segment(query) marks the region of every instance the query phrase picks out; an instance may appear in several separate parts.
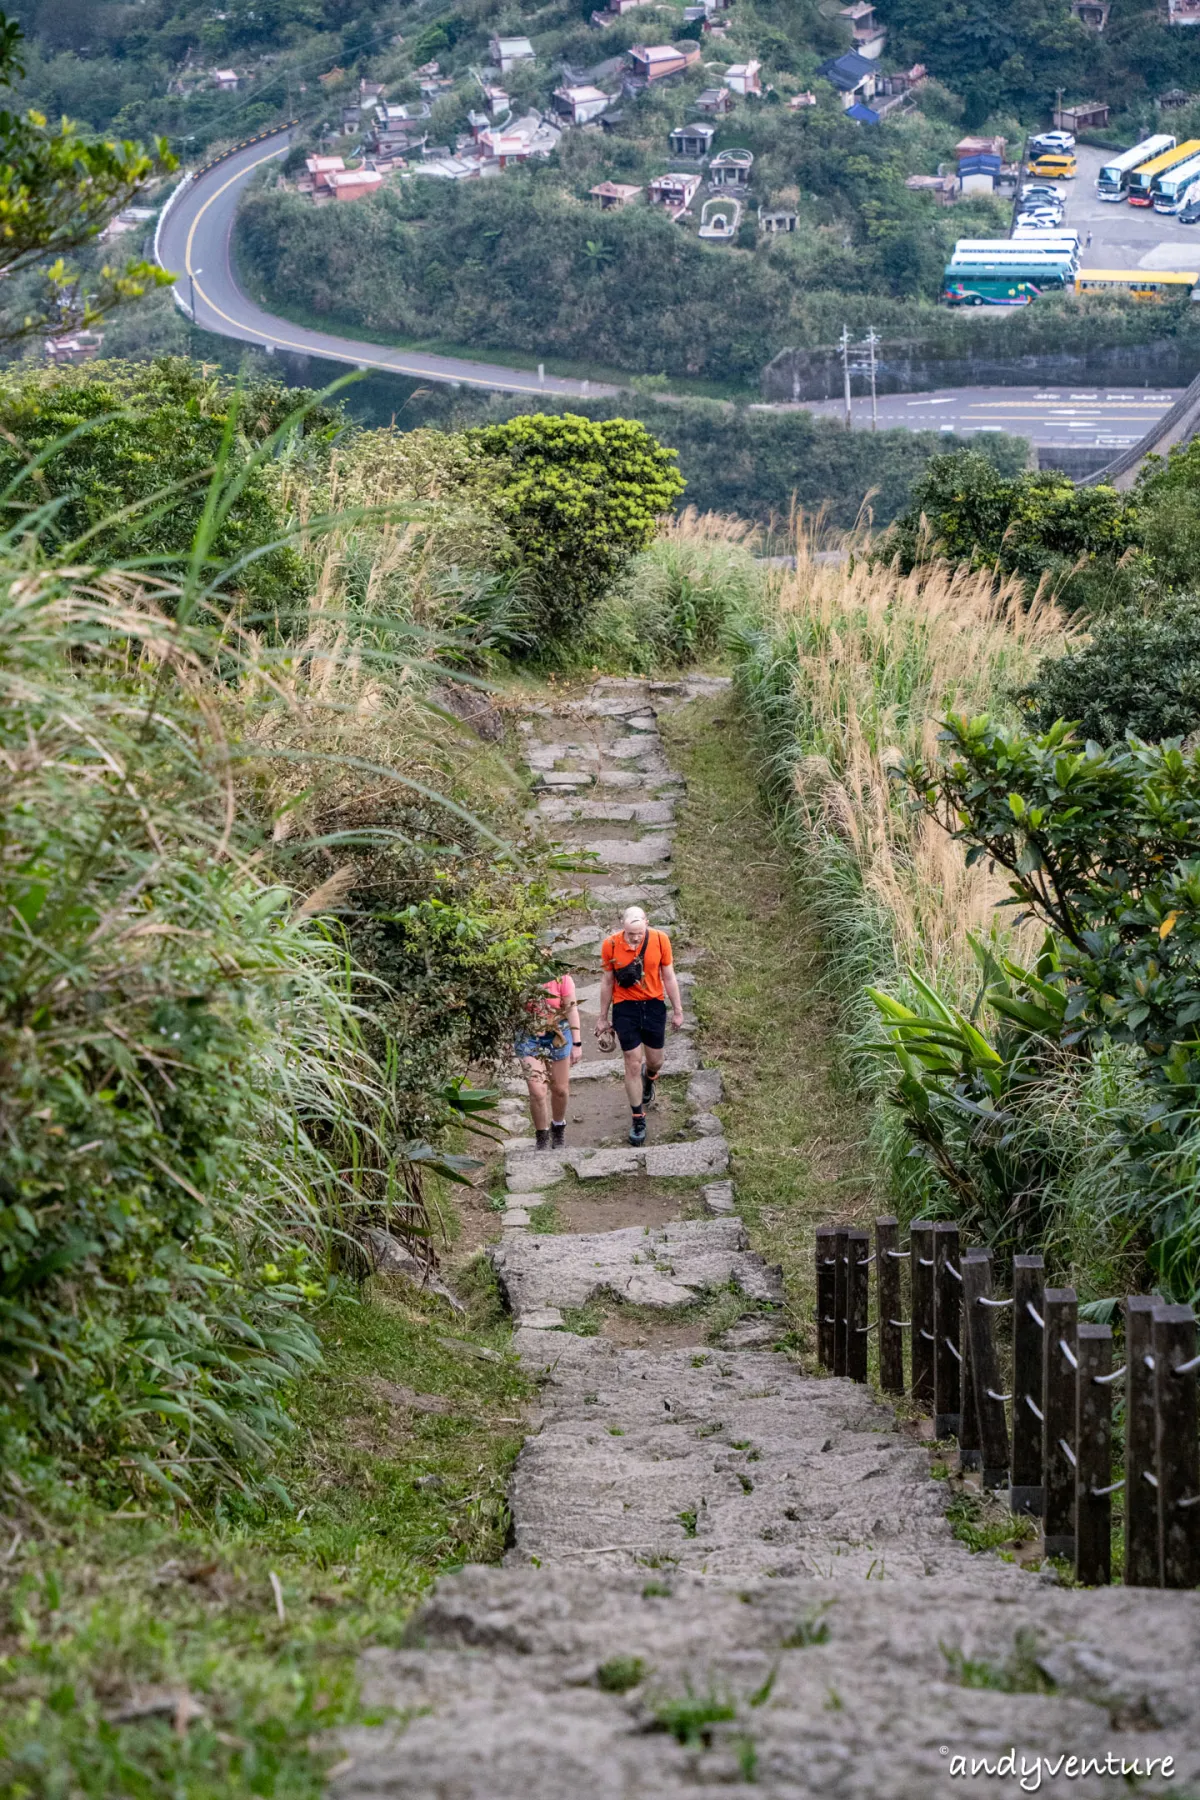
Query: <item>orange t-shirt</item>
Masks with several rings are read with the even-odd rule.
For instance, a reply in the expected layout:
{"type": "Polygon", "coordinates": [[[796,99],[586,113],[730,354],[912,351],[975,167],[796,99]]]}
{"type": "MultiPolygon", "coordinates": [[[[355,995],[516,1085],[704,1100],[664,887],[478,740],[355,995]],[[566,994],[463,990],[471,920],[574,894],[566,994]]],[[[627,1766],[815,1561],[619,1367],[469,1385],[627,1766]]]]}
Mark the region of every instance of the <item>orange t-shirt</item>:
{"type": "MultiPolygon", "coordinates": [[[[617,1004],[624,1000],[666,1000],[661,971],[673,963],[672,947],[668,935],[654,928],[649,928],[643,958],[644,980],[629,987],[614,984],[613,1003],[617,1004]]],[[[633,962],[638,954],[638,947],[630,947],[622,932],[617,932],[604,940],[601,952],[602,965],[606,972],[613,973],[633,962]]]]}

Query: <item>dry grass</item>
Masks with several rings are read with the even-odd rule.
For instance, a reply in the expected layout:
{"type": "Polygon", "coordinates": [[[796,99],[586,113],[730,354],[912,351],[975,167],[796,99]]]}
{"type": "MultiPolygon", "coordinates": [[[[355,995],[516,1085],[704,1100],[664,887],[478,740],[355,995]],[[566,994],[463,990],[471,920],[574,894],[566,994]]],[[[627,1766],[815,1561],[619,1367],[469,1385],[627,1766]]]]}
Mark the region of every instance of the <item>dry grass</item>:
{"type": "Polygon", "coordinates": [[[1040,595],[1028,603],[1018,580],[997,581],[990,573],[930,563],[908,575],[851,552],[844,562],[817,563],[802,531],[796,568],[772,584],[767,626],[776,652],[794,661],[794,701],[800,749],[791,777],[800,817],[813,835],[834,837],[852,855],[867,901],[891,922],[895,963],[936,971],[940,982],[958,986],[972,964],[966,938],[993,929],[1006,889],[985,864],[967,869],[960,849],[933,823],[912,811],[894,772],[908,756],[936,756],[938,721],[950,710],[972,713],[1007,709],[1007,694],[1029,676],[1038,659],[1062,645],[1067,627],[1055,605],[1040,595]]]}

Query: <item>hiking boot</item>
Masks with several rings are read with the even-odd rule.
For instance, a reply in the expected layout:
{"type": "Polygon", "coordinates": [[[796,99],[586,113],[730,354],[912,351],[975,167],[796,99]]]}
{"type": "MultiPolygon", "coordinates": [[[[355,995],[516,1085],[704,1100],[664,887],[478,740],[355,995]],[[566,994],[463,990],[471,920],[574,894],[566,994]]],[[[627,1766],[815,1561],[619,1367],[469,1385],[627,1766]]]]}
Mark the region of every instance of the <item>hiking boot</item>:
{"type": "Polygon", "coordinates": [[[657,1075],[651,1075],[643,1068],[642,1085],[642,1097],[643,1107],[652,1106],[656,1104],[657,1075]]]}
{"type": "Polygon", "coordinates": [[[538,1151],[549,1150],[551,1141],[551,1134],[549,1129],[539,1129],[536,1130],[536,1148],[538,1151]]]}
{"type": "Polygon", "coordinates": [[[634,1113],[632,1119],[628,1140],[631,1146],[639,1147],[645,1144],[647,1132],[644,1113],[638,1114],[634,1113]]]}
{"type": "Polygon", "coordinates": [[[565,1120],[561,1123],[552,1121],[551,1130],[551,1147],[555,1149],[563,1147],[565,1140],[565,1120]]]}

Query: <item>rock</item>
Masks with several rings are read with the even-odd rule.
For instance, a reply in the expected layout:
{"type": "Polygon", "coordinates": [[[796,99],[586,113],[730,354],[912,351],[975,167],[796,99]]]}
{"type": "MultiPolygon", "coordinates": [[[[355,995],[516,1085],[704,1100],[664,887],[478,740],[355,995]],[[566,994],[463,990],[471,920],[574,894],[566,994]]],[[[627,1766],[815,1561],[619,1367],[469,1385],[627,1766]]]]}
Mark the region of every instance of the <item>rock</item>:
{"type": "Polygon", "coordinates": [[[692,1129],[704,1137],[719,1136],[723,1134],[723,1124],[718,1116],[709,1112],[701,1112],[692,1116],[690,1123],[692,1129]]]}
{"type": "Polygon", "coordinates": [[[663,1075],[672,1075],[693,1071],[698,1067],[699,1059],[695,1046],[688,1037],[676,1033],[668,1037],[665,1057],[662,1069],[663,1075]]]}
{"type": "Polygon", "coordinates": [[[771,1348],[783,1334],[786,1328],[783,1320],[774,1320],[758,1315],[751,1315],[737,1321],[714,1341],[721,1350],[738,1351],[771,1348]]]}
{"type": "Polygon", "coordinates": [[[673,824],[675,817],[675,810],[671,801],[659,799],[635,803],[632,809],[634,820],[642,825],[662,825],[673,824]]]}
{"type": "Polygon", "coordinates": [[[687,1098],[689,1105],[700,1108],[710,1108],[721,1101],[723,1094],[723,1079],[720,1071],[716,1069],[700,1069],[694,1073],[688,1083],[687,1098]]]}
{"type": "Polygon", "coordinates": [[[443,1299],[458,1313],[466,1313],[466,1308],[458,1298],[441,1280],[429,1265],[421,1261],[390,1233],[375,1229],[368,1229],[364,1235],[371,1254],[376,1274],[405,1280],[423,1291],[434,1294],[443,1299]]]}
{"type": "Polygon", "coordinates": [[[482,690],[457,681],[445,681],[431,688],[429,697],[433,702],[468,726],[478,737],[489,742],[501,742],[504,735],[504,724],[502,715],[482,690]]]}
{"type": "Polygon", "coordinates": [[[499,1365],[504,1359],[501,1354],[489,1348],[454,1338],[440,1337],[436,1340],[441,1347],[477,1360],[499,1365]]]}
{"type": "Polygon", "coordinates": [[[569,1154],[568,1160],[580,1180],[600,1179],[638,1172],[646,1151],[631,1147],[609,1149],[577,1150],[569,1154]]]}
{"type": "Polygon", "coordinates": [[[590,773],[580,772],[560,771],[551,769],[540,773],[537,787],[555,790],[575,790],[591,788],[596,778],[590,773]]]}
{"type": "Polygon", "coordinates": [[[433,1473],[414,1479],[413,1488],[420,1491],[436,1491],[444,1488],[445,1484],[444,1478],[440,1474],[433,1473]]]}
{"type": "Polygon", "coordinates": [[[551,1151],[518,1156],[506,1161],[506,1185],[509,1193],[530,1193],[552,1187],[563,1178],[567,1167],[565,1160],[567,1152],[551,1151]]]}
{"type": "Polygon", "coordinates": [[[664,862],[671,857],[671,840],[662,834],[650,834],[642,838],[629,840],[588,840],[581,847],[588,852],[595,854],[600,861],[608,865],[636,866],[664,862]]]}
{"type": "Polygon", "coordinates": [[[722,1174],[728,1166],[729,1148],[724,1137],[714,1135],[680,1143],[651,1145],[646,1150],[646,1174],[650,1177],[693,1177],[706,1174],[722,1174]]]}
{"type": "Polygon", "coordinates": [[[629,1227],[609,1232],[514,1236],[491,1248],[490,1256],[510,1307],[519,1320],[545,1306],[582,1306],[603,1293],[656,1308],[688,1305],[705,1292],[735,1286],[749,1298],[778,1302],[783,1298],[779,1275],[748,1249],[744,1229],[737,1218],[674,1222],[657,1228],[629,1227]]]}
{"type": "Polygon", "coordinates": [[[706,1209],[710,1214],[719,1216],[732,1214],[735,1210],[734,1189],[731,1180],[705,1185],[701,1190],[706,1209]]]}
{"type": "Polygon", "coordinates": [[[540,1309],[536,1309],[525,1315],[522,1320],[523,1329],[540,1331],[557,1330],[563,1326],[564,1320],[561,1311],[552,1307],[545,1307],[540,1309]]]}
{"type": "Polygon", "coordinates": [[[524,1208],[507,1207],[502,1218],[502,1224],[505,1230],[526,1229],[530,1223],[530,1215],[528,1210],[524,1208]]]}

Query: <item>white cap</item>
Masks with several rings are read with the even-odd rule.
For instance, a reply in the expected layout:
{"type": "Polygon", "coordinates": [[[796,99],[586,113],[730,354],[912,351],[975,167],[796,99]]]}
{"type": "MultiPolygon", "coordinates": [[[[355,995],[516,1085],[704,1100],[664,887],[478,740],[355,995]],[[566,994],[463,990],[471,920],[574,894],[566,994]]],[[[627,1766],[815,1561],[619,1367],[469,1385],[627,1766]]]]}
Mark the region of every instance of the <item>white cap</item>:
{"type": "Polygon", "coordinates": [[[622,929],[628,929],[635,925],[645,926],[648,922],[647,915],[641,907],[635,905],[626,908],[622,916],[622,929]]]}

